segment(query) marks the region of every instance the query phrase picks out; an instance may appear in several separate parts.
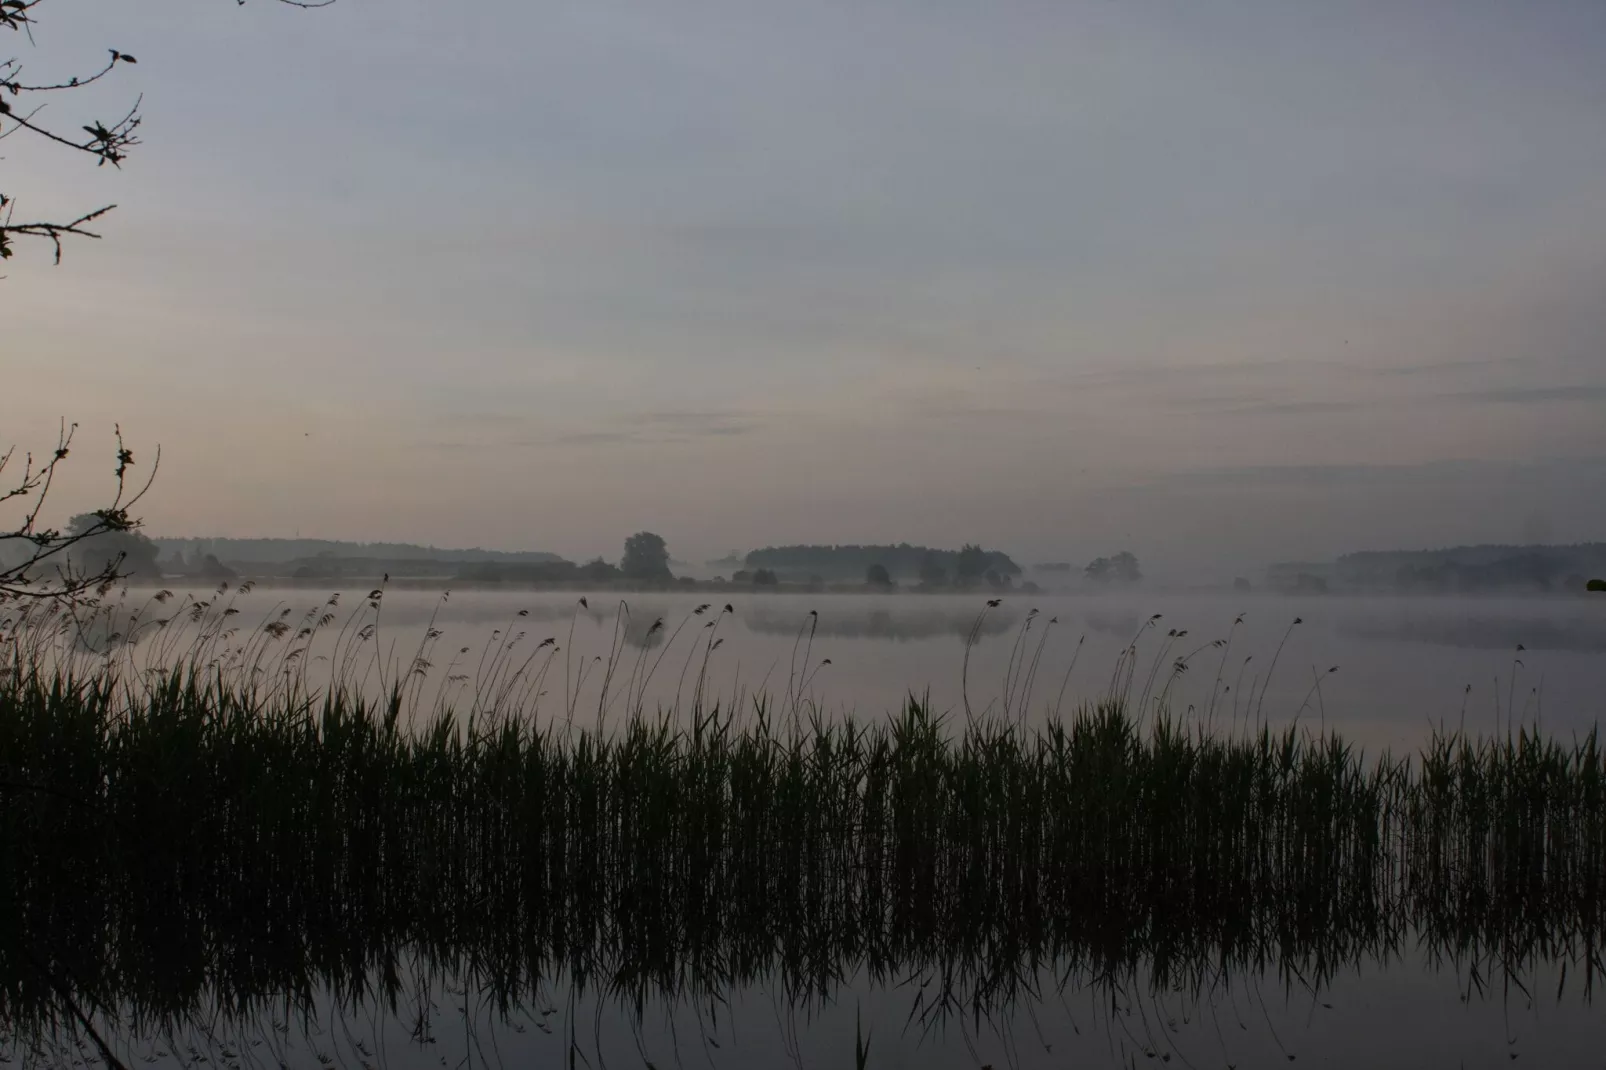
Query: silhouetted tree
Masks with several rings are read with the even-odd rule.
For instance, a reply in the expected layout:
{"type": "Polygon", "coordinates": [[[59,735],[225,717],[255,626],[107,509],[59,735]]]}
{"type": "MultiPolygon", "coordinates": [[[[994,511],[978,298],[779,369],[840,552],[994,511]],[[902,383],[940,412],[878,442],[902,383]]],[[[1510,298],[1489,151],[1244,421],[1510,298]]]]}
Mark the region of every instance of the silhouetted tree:
{"type": "Polygon", "coordinates": [[[1606,579],[1595,578],[1588,581],[1586,587],[1586,591],[1595,593],[1606,592],[1606,579]]]}
{"type": "Polygon", "coordinates": [[[1098,557],[1086,567],[1085,574],[1088,579],[1102,583],[1116,581],[1124,583],[1134,583],[1142,578],[1137,558],[1128,551],[1123,551],[1111,557],[1098,557]]]}
{"type": "Polygon", "coordinates": [[[598,583],[607,582],[620,578],[621,570],[600,556],[580,567],[579,572],[580,577],[589,582],[594,582],[598,583]]]}
{"type": "Polygon", "coordinates": [[[669,566],[669,553],[664,539],[655,533],[644,531],[629,537],[626,541],[620,569],[625,578],[638,581],[653,582],[665,582],[673,579],[669,566]]]}
{"type": "Polygon", "coordinates": [[[988,553],[978,545],[968,543],[963,545],[957,557],[955,570],[958,581],[965,584],[974,582],[984,575],[988,567],[988,553]]]}
{"type": "Polygon", "coordinates": [[[752,576],[752,584],[760,586],[775,586],[779,583],[777,575],[773,570],[765,569],[757,569],[752,576]]]}
{"type": "Polygon", "coordinates": [[[872,564],[866,571],[866,583],[871,586],[888,587],[892,586],[892,579],[886,567],[880,564],[872,564]]]}
{"type": "MultiPolygon", "coordinates": [[[[232,581],[238,578],[236,570],[224,564],[213,554],[206,554],[197,573],[197,577],[209,582],[232,581]]],[[[136,534],[135,538],[144,538],[136,534]]]]}
{"type": "MultiPolygon", "coordinates": [[[[46,100],[78,91],[111,76],[114,71],[136,63],[135,57],[116,48],[107,48],[108,57],[99,68],[76,75],[53,73],[39,79],[27,76],[20,56],[0,60],[0,140],[24,134],[19,144],[32,143],[87,155],[99,166],[119,167],[131,148],[139,144],[137,135],[142,121],[139,96],[117,119],[90,121],[71,131],[50,121],[42,112],[46,100]]],[[[56,264],[60,262],[63,236],[100,237],[87,228],[115,208],[109,204],[66,220],[15,219],[16,198],[0,189],[0,260],[14,254],[13,238],[36,237],[52,244],[56,264]]],[[[9,30],[33,44],[40,11],[48,0],[0,0],[0,31],[9,30]]],[[[306,8],[326,6],[334,0],[278,0],[290,6],[306,8]]]]}
{"type": "MultiPolygon", "coordinates": [[[[927,561],[933,561],[951,575],[956,574],[959,551],[900,543],[896,544],[852,544],[834,545],[804,544],[766,547],[749,552],[741,566],[748,569],[769,568],[783,575],[819,574],[829,579],[861,579],[871,564],[882,564],[893,578],[918,575],[927,561]]],[[[1022,570],[1007,554],[997,550],[983,550],[987,563],[972,574],[978,579],[989,567],[1009,576],[1019,576],[1022,570]]]]}
{"type": "Polygon", "coordinates": [[[922,557],[919,567],[918,576],[921,583],[931,586],[941,585],[947,581],[947,571],[938,555],[929,552],[922,557]]]}

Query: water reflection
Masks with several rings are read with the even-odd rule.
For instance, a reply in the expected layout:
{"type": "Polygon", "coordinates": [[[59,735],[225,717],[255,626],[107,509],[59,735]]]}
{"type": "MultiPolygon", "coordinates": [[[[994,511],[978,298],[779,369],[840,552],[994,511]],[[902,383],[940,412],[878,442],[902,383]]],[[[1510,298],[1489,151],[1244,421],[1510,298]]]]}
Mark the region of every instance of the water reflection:
{"type": "Polygon", "coordinates": [[[1606,613],[1558,617],[1516,617],[1506,614],[1480,612],[1474,604],[1461,614],[1425,616],[1407,611],[1387,614],[1349,614],[1338,617],[1338,635],[1345,638],[1445,646],[1492,651],[1511,651],[1520,646],[1536,651],[1547,650],[1606,654],[1606,613]]]}
{"type": "MultiPolygon", "coordinates": [[[[64,1051],[90,1055],[98,1042],[151,1063],[164,1050],[189,1067],[207,1050],[216,1066],[240,1066],[239,1055],[267,1045],[285,1065],[310,1065],[344,1034],[356,1065],[436,1065],[435,1052],[546,1037],[553,1057],[578,1051],[585,1066],[603,1046],[605,1016],[615,1055],[649,1041],[660,1050],[672,1039],[658,1018],[690,1015],[681,1043],[719,1065],[752,1065],[707,1049],[732,1006],[774,1007],[782,1043],[836,1004],[881,1006],[866,1023],[883,1042],[958,1048],[956,1038],[987,1031],[1025,1043],[1076,1001],[1056,1062],[1050,1042],[1035,1065],[1059,1065],[1084,1031],[1103,1035],[1121,1055],[1087,1065],[1125,1065],[1141,1056],[1168,1058],[1236,1024],[1220,1047],[1238,1066],[1269,1065],[1308,1047],[1309,1014],[1338,1002],[1357,1009],[1368,989],[1388,991],[1390,971],[1424,978],[1431,987],[1519,1022],[1538,1000],[1559,1008],[1589,1007],[1601,969],[1598,912],[1549,909],[1524,896],[1457,881],[1396,898],[1304,881],[1241,886],[1203,897],[1180,881],[1112,873],[1105,892],[1092,871],[1073,878],[1081,893],[1066,901],[1031,894],[1012,901],[1006,883],[983,889],[902,887],[899,894],[932,891],[932,900],[891,898],[891,882],[801,883],[796,895],[778,895],[776,884],[731,880],[728,895],[711,888],[600,879],[578,896],[522,898],[514,883],[479,881],[427,904],[400,889],[369,886],[348,871],[316,891],[286,883],[251,894],[206,893],[127,907],[69,895],[54,923],[5,948],[0,1034],[28,1038],[11,1055],[34,1048],[36,1066],[60,1065],[64,1051]],[[71,1020],[81,1011],[102,1040],[87,1039],[71,1020]],[[363,1042],[352,1025],[391,1037],[363,1042]]],[[[838,1031],[832,1058],[811,1065],[848,1065],[849,1039],[838,1031]]],[[[425,872],[427,891],[438,896],[445,883],[425,872]]]]}
{"type": "Polygon", "coordinates": [[[976,639],[1008,635],[1020,626],[1024,615],[1016,609],[999,609],[984,615],[971,605],[959,610],[929,608],[893,609],[876,607],[845,609],[830,605],[816,613],[818,622],[790,607],[783,609],[760,604],[752,607],[742,619],[747,629],[762,635],[791,637],[812,632],[816,638],[909,641],[951,637],[963,644],[973,633],[976,639]]]}
{"type": "Polygon", "coordinates": [[[1135,612],[1116,613],[1096,611],[1091,611],[1085,617],[1088,628],[1093,632],[1107,636],[1128,640],[1138,633],[1146,618],[1142,615],[1135,612]]]}

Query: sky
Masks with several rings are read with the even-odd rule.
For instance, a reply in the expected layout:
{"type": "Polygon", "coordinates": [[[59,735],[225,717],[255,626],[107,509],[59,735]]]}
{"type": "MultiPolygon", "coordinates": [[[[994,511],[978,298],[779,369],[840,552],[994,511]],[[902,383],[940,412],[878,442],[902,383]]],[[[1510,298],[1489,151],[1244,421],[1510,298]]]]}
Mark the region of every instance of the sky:
{"type": "Polygon", "coordinates": [[[0,440],[42,449],[63,417],[82,426],[60,510],[99,504],[116,422],[143,464],[160,444],[162,472],[140,511],[154,535],[313,535],[614,555],[630,531],[654,529],[686,560],[782,542],[984,542],[1027,560],[1081,560],[1129,547],[1158,576],[1212,576],[1357,550],[1498,541],[1606,539],[1606,5],[1595,1],[999,0],[568,2],[346,0],[309,12],[262,0],[57,0],[40,9],[34,42],[4,41],[38,76],[88,69],[113,46],[140,61],[45,114],[70,129],[143,96],[143,141],[120,172],[18,137],[0,143],[0,185],[28,216],[53,216],[115,202],[99,241],[70,243],[58,268],[43,247],[22,250],[0,280],[0,440]]]}

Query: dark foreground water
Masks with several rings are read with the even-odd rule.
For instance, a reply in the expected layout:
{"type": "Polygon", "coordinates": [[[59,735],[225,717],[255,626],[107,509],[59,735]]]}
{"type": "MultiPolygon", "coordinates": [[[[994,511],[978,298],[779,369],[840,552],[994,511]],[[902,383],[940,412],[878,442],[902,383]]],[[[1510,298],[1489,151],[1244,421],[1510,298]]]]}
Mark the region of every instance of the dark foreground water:
{"type": "MultiPolygon", "coordinates": [[[[497,994],[472,977],[415,982],[404,973],[393,1006],[383,992],[339,1000],[326,991],[301,1004],[275,1003],[269,993],[251,1014],[217,1006],[167,1026],[132,1026],[103,1009],[90,1015],[114,1057],[126,1066],[251,1067],[621,1066],[978,1068],[1178,1065],[1201,1067],[1394,1067],[1601,1066],[1606,1024],[1598,994],[1592,1002],[1577,964],[1566,976],[1553,961],[1507,976],[1491,960],[1429,963],[1408,949],[1399,961],[1349,964],[1320,985],[1268,968],[1222,972],[1156,989],[1142,969],[1119,985],[1074,970],[1069,976],[1045,968],[1031,980],[1035,991],[978,1013],[961,991],[944,996],[941,970],[914,971],[899,984],[843,975],[832,999],[803,998],[782,983],[744,983],[702,1000],[648,996],[641,1002],[595,991],[609,980],[596,977],[583,995],[561,978],[527,991],[504,1008],[497,994]]],[[[110,1065],[83,1029],[64,1027],[58,1034],[0,1041],[0,1058],[15,1066],[110,1065]]]]}

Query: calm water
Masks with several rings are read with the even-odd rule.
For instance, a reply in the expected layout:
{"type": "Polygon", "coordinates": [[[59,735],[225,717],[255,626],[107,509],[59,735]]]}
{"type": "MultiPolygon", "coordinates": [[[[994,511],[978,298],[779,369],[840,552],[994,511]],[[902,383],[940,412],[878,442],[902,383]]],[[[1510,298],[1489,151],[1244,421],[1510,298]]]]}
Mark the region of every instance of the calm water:
{"type": "MultiPolygon", "coordinates": [[[[714,595],[636,595],[625,608],[608,596],[590,596],[583,610],[572,593],[456,592],[443,603],[437,593],[393,590],[385,595],[376,633],[354,661],[372,681],[375,652],[400,665],[412,661],[430,621],[441,634],[428,651],[427,694],[447,693],[463,706],[498,654],[507,660],[502,683],[521,670],[532,683],[540,672],[538,716],[596,718],[611,649],[618,651],[606,708],[616,717],[639,694],[648,706],[689,702],[699,674],[706,672],[708,692],[725,698],[765,690],[783,707],[800,695],[834,714],[881,717],[913,692],[958,715],[966,708],[1038,719],[1108,693],[1122,651],[1136,639],[1136,657],[1129,659],[1131,693],[1225,728],[1251,720],[1333,726],[1367,747],[1414,748],[1440,723],[1486,733],[1515,720],[1566,736],[1590,728],[1606,713],[1606,599],[1455,599],[1243,596],[1006,596],[995,609],[978,596],[749,595],[717,600],[703,617],[691,612],[714,595]],[[976,640],[965,676],[966,642],[984,610],[976,640]]],[[[246,634],[281,604],[296,616],[322,603],[314,592],[257,590],[239,598],[236,622],[246,634]]],[[[364,592],[352,592],[337,610],[345,620],[364,592]]]]}
{"type": "MultiPolygon", "coordinates": [[[[384,596],[374,633],[361,637],[374,612],[363,607],[340,652],[331,626],[305,656],[314,676],[334,667],[376,680],[375,659],[405,667],[424,649],[420,693],[471,707],[475,692],[532,695],[540,718],[620,716],[631,701],[687,705],[702,676],[709,692],[727,698],[767,691],[782,710],[811,704],[835,714],[882,717],[913,690],[959,717],[965,708],[1039,720],[1107,692],[1124,649],[1137,640],[1130,692],[1230,731],[1252,722],[1325,724],[1370,747],[1415,748],[1438,723],[1486,733],[1515,719],[1564,736],[1592,728],[1606,711],[1606,600],[1482,600],[1011,596],[989,609],[978,596],[738,596],[695,615],[701,596],[635,596],[622,616],[616,600],[530,592],[433,594],[393,590],[384,596]]],[[[535,987],[505,1017],[479,987],[428,979],[406,986],[395,1010],[323,1002],[313,1023],[269,1011],[230,1026],[122,1041],[129,1065],[552,1066],[603,1066],[853,1066],[856,1029],[869,1031],[869,1067],[1142,1066],[1243,1067],[1288,1065],[1405,1067],[1606,1066],[1606,1009],[1594,997],[1588,962],[1538,956],[1506,968],[1489,949],[1503,938],[1493,931],[1466,953],[1424,955],[1410,933],[1388,948],[1353,948],[1320,979],[1272,958],[1260,969],[1205,969],[1153,992],[1141,964],[1116,986],[1043,967],[1033,995],[979,1016],[965,999],[940,1007],[941,976],[914,965],[907,983],[870,983],[853,963],[820,963],[837,976],[828,1001],[743,982],[713,999],[622,1005],[595,976],[583,994],[562,980],[535,987]]],[[[287,606],[293,620],[323,602],[314,592],[257,590],[239,598],[235,643],[287,606]]],[[[0,1045],[0,1056],[51,1066],[62,1054],[0,1045]]],[[[337,609],[342,620],[363,605],[355,591],[337,609]]]]}
{"type": "MultiPolygon", "coordinates": [[[[1398,967],[1357,972],[1319,993],[1286,990],[1279,978],[1236,978],[1205,995],[1187,991],[1114,1000],[1094,990],[1071,991],[975,1021],[962,1007],[943,1021],[923,1020],[910,989],[846,990],[836,1002],[793,1008],[784,992],[755,988],[738,990],[713,1006],[649,1006],[640,1018],[611,1000],[568,999],[558,991],[533,999],[506,1017],[482,1004],[473,987],[437,986],[425,1001],[405,1001],[395,1014],[319,1001],[314,1023],[271,1011],[243,1026],[222,1025],[144,1039],[117,1049],[129,1066],[186,1067],[568,1067],[572,1047],[577,1067],[853,1068],[856,1041],[869,1034],[867,1067],[873,1070],[1179,1066],[1240,1068],[1289,1066],[1398,1068],[1595,1067],[1605,1065],[1606,1023],[1602,1008],[1573,995],[1555,1000],[1555,975],[1528,978],[1551,989],[1531,1003],[1519,992],[1468,997],[1465,978],[1423,975],[1398,967]]],[[[27,1049],[0,1045],[0,1056],[20,1065],[66,1065],[60,1050],[29,1057],[27,1049]]]]}

